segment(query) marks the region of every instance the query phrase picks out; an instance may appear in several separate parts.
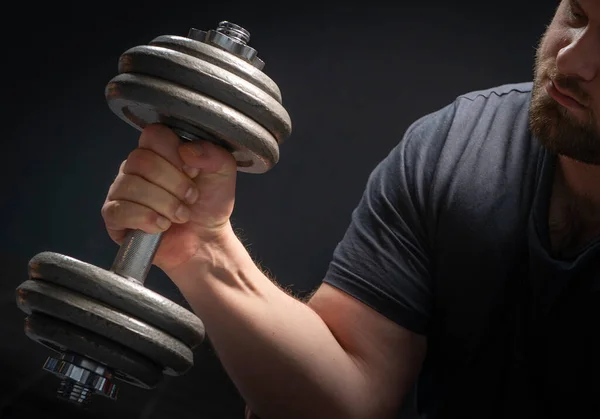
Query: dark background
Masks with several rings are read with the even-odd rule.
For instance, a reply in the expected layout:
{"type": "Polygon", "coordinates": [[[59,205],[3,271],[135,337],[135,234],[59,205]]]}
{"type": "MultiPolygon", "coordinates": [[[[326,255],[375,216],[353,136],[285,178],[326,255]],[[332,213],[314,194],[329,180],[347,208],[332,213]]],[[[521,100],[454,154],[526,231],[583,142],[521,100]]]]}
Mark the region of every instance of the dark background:
{"type": "MultiPolygon", "coordinates": [[[[0,418],[164,418],[242,418],[244,404],[208,342],[196,353],[196,366],[186,376],[167,380],[161,388],[150,392],[123,385],[118,403],[98,397],[87,413],[55,401],[54,393],[59,381],[39,369],[49,352],[23,335],[23,313],[16,308],[14,289],[27,278],[26,263],[36,252],[51,250],[108,268],[117,249],[105,232],[99,209],[120,163],[136,144],[138,133],[110,113],[104,98],[104,86],[115,74],[118,57],[125,50],[164,34],[185,35],[190,27],[208,30],[224,19],[245,26],[252,34],[251,44],[266,63],[264,71],[278,83],[295,128],[291,137],[281,148],[281,163],[265,175],[240,175],[234,223],[241,230],[253,256],[281,282],[301,295],[315,288],[326,269],[334,247],[343,234],[370,171],[396,143],[412,121],[451,102],[458,94],[495,85],[530,80],[535,46],[553,12],[555,1],[450,2],[444,0],[417,2],[287,2],[125,1],[115,2],[11,3],[12,10],[4,10],[2,137],[0,259],[4,276],[0,284],[0,372],[0,418]]],[[[165,275],[154,268],[146,285],[178,302],[185,303],[165,275]]]]}

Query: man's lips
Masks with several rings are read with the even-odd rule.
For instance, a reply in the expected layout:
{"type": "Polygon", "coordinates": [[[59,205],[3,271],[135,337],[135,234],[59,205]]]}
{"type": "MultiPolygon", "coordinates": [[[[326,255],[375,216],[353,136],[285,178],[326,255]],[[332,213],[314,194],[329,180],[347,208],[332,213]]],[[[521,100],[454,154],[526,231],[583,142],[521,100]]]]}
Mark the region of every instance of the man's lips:
{"type": "Polygon", "coordinates": [[[570,109],[579,110],[584,110],[586,107],[579,101],[572,96],[572,94],[561,88],[551,80],[547,83],[546,89],[549,95],[556,101],[563,106],[570,109]]]}

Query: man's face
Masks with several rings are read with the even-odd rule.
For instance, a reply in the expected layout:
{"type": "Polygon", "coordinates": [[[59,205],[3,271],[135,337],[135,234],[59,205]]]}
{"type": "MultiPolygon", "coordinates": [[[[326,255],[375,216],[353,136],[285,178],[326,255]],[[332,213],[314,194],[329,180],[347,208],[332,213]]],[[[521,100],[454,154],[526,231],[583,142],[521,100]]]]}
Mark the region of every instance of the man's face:
{"type": "Polygon", "coordinates": [[[562,0],[552,21],[541,40],[536,53],[534,83],[530,113],[530,120],[532,131],[546,148],[554,152],[588,164],[600,165],[600,0],[562,0]]]}

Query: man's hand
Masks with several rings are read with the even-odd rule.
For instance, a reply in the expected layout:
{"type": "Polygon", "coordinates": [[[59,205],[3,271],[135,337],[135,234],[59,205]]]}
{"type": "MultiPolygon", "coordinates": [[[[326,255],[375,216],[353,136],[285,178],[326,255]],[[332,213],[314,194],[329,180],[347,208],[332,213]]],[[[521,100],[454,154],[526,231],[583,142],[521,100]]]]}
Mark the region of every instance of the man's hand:
{"type": "Polygon", "coordinates": [[[194,257],[202,258],[205,244],[219,240],[222,232],[230,227],[229,218],[233,209],[237,170],[236,163],[232,155],[222,148],[208,142],[184,143],[172,130],[160,125],[152,125],[143,130],[139,139],[139,145],[122,164],[116,177],[108,192],[101,212],[111,239],[120,244],[128,229],[137,229],[150,233],[165,232],[153,263],[168,273],[194,257]]]}

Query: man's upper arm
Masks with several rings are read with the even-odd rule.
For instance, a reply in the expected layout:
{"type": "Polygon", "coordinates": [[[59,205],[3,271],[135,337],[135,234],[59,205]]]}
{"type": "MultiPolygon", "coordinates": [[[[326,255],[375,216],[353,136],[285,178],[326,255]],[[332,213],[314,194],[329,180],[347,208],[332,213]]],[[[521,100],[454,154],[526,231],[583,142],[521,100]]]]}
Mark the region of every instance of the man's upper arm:
{"type": "Polygon", "coordinates": [[[323,283],[308,303],[324,320],[340,343],[362,368],[372,386],[373,393],[388,408],[382,414],[398,408],[398,402],[411,387],[420,369],[426,348],[426,337],[432,306],[432,245],[430,241],[435,223],[431,218],[434,212],[427,204],[432,186],[430,182],[447,132],[452,121],[453,105],[418,120],[410,127],[402,140],[372,172],[361,200],[352,214],[351,222],[344,237],[337,246],[323,283]]]}
{"type": "Polygon", "coordinates": [[[323,320],[342,347],[354,361],[368,385],[369,399],[373,401],[373,416],[381,419],[395,417],[404,397],[411,388],[420,370],[426,351],[426,340],[425,336],[414,333],[388,319],[348,294],[328,284],[322,284],[310,300],[308,304],[323,320]]]}

